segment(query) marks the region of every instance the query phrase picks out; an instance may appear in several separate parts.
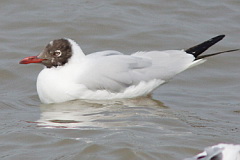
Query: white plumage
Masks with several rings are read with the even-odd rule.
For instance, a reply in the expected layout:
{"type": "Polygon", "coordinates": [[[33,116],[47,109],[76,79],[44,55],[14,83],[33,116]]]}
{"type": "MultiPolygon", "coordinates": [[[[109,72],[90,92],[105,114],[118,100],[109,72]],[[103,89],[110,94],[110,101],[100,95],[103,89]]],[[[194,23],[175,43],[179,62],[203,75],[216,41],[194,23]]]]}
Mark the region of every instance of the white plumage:
{"type": "MultiPolygon", "coordinates": [[[[117,51],[110,50],[106,51],[98,52],[87,55],[83,53],[79,45],[74,41],[70,39],[60,39],[50,42],[43,51],[43,52],[36,56],[27,57],[20,61],[21,64],[36,63],[41,63],[46,66],[40,73],[37,80],[37,89],[40,100],[44,103],[57,103],[77,99],[103,100],[125,98],[130,98],[147,95],[162,84],[168,81],[177,74],[187,69],[202,63],[206,60],[201,58],[203,58],[222,53],[222,52],[201,56],[198,56],[210,47],[222,39],[225,35],[219,35],[194,47],[184,50],[171,50],[161,51],[137,52],[130,55],[125,55],[117,51]]],[[[237,51],[235,50],[224,51],[226,52],[237,51]]]]}
{"type": "Polygon", "coordinates": [[[184,160],[240,160],[240,145],[228,144],[219,144],[217,145],[205,148],[204,152],[200,153],[192,158],[188,158],[184,160]]]}
{"type": "Polygon", "coordinates": [[[63,66],[48,68],[44,68],[40,73],[37,80],[37,89],[40,99],[44,103],[57,103],[77,99],[92,99],[96,100],[126,98],[130,98],[147,95],[160,85],[167,81],[174,76],[192,66],[201,62],[203,60],[194,61],[194,56],[182,50],[154,51],[148,52],[138,52],[131,55],[125,55],[116,51],[105,51],[93,53],[85,56],[79,46],[72,40],[68,39],[72,46],[73,51],[73,55],[67,64],[63,66]]]}

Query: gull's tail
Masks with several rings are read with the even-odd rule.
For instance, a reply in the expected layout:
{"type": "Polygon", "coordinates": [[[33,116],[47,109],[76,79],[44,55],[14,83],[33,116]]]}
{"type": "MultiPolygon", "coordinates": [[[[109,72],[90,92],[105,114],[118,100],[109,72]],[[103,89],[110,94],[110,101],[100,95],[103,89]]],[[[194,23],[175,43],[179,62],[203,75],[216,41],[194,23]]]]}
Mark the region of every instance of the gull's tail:
{"type": "Polygon", "coordinates": [[[224,51],[219,52],[205,55],[199,56],[201,54],[213,45],[220,41],[221,40],[226,36],[224,35],[221,35],[217,36],[208,40],[209,41],[206,41],[200,44],[190,48],[184,51],[187,53],[192,54],[195,58],[196,60],[199,59],[216,55],[223,53],[236,51],[240,50],[240,49],[236,49],[224,51]]]}

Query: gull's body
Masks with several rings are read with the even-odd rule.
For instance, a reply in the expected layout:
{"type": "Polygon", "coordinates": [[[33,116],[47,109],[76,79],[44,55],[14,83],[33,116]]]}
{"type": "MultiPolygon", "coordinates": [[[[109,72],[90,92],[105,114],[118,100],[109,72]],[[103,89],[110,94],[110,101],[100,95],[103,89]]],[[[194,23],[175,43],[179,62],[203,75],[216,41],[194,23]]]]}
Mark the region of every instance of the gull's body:
{"type": "Polygon", "coordinates": [[[39,75],[37,81],[37,90],[40,98],[44,103],[61,102],[76,99],[94,99],[94,100],[126,98],[130,98],[147,95],[161,84],[167,81],[175,75],[190,67],[192,65],[196,63],[192,55],[182,53],[185,51],[145,52],[140,52],[133,55],[124,55],[115,51],[104,51],[102,52],[94,53],[80,58],[76,61],[65,65],[67,66],[52,68],[44,68],[39,75]],[[161,58],[162,63],[157,62],[161,58]],[[170,57],[174,55],[174,58],[170,57]]]}
{"type": "Polygon", "coordinates": [[[161,51],[137,52],[130,55],[125,55],[116,51],[106,51],[98,52],[87,55],[83,53],[79,45],[71,39],[62,39],[51,41],[39,56],[28,57],[19,62],[24,64],[33,63],[41,63],[46,66],[40,73],[37,80],[37,89],[40,100],[44,103],[57,103],[77,99],[87,99],[100,100],[124,98],[130,98],[147,95],[162,84],[166,82],[177,74],[191,67],[204,62],[199,55],[208,48],[222,39],[225,35],[221,35],[187,50],[171,50],[161,51]]]}

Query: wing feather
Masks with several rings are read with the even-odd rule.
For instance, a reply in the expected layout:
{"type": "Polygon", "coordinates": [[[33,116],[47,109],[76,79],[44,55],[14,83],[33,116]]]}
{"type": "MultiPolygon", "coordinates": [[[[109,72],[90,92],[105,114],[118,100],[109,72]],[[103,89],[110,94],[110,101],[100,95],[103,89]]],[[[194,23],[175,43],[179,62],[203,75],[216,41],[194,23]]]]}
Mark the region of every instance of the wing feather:
{"type": "Polygon", "coordinates": [[[138,52],[131,55],[125,55],[119,52],[115,51],[109,51],[97,52],[86,56],[86,68],[78,80],[79,83],[84,84],[88,88],[92,90],[108,90],[112,92],[118,92],[123,91],[127,87],[132,85],[136,85],[143,81],[147,82],[151,80],[156,79],[167,81],[175,75],[188,68],[192,64],[194,60],[193,56],[183,51],[171,50],[160,52],[161,51],[142,52],[138,52]]]}

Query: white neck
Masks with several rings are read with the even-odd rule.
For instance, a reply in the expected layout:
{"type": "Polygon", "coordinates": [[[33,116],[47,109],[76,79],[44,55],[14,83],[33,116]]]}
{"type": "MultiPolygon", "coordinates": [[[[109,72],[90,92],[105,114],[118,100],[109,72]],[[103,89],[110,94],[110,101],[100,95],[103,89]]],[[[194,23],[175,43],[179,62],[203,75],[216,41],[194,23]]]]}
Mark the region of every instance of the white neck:
{"type": "Polygon", "coordinates": [[[85,58],[85,55],[80,47],[74,40],[70,39],[67,38],[67,39],[70,43],[72,47],[72,56],[69,61],[68,63],[74,63],[79,62],[84,56],[85,58]]]}

